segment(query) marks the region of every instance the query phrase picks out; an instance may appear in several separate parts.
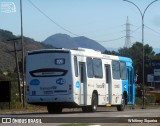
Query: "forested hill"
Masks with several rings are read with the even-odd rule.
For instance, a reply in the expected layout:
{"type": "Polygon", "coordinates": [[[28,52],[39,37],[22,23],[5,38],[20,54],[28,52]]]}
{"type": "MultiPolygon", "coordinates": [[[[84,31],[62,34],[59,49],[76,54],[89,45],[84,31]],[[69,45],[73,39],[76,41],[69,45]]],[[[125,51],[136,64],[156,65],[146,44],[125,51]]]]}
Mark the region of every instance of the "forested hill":
{"type": "MultiPolygon", "coordinates": [[[[19,36],[15,36],[12,32],[0,29],[0,69],[1,73],[3,71],[14,71],[15,67],[15,57],[14,52],[12,52],[14,49],[13,42],[11,41],[7,41],[7,40],[16,38],[19,36]]],[[[43,43],[38,42],[30,38],[26,37],[24,37],[24,40],[25,52],[29,50],[39,49],[52,48],[53,48],[53,46],[47,45],[43,43]]],[[[16,43],[18,51],[19,50],[21,49],[21,45],[20,41],[17,41],[16,43]]],[[[21,57],[20,56],[21,52],[19,52],[19,61],[22,59],[20,59],[21,57]]]]}

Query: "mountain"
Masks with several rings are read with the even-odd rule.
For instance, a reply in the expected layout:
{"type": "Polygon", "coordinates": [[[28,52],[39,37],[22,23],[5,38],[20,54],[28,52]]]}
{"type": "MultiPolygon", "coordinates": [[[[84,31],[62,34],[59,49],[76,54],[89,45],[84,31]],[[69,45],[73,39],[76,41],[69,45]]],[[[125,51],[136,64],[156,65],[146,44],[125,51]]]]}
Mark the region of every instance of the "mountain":
{"type": "MultiPolygon", "coordinates": [[[[7,41],[7,40],[19,37],[15,35],[12,32],[0,29],[0,72],[5,71],[14,71],[16,65],[15,64],[15,55],[13,51],[14,51],[14,46],[12,41],[7,41]]],[[[53,46],[47,45],[43,43],[38,42],[30,38],[26,37],[24,37],[24,42],[25,52],[31,50],[38,49],[53,48],[53,46]]],[[[16,41],[16,46],[18,51],[19,50],[21,49],[21,45],[20,41],[16,41]]],[[[21,52],[18,52],[19,61],[21,61],[21,52]]]]}
{"type": "Polygon", "coordinates": [[[102,51],[100,52],[104,52],[106,50],[105,47],[104,47],[97,42],[88,38],[83,36],[77,37],[69,37],[71,36],[64,34],[62,34],[58,33],[60,34],[56,34],[49,37],[45,40],[44,39],[43,43],[52,45],[57,48],[69,48],[69,49],[81,47],[83,48],[87,48],[102,51]]]}

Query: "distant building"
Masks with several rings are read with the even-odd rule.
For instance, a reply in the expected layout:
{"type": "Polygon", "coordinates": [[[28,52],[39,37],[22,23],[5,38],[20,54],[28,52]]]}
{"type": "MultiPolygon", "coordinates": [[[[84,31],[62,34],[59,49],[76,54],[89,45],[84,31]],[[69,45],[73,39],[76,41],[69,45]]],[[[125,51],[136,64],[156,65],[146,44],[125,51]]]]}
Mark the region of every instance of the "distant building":
{"type": "Polygon", "coordinates": [[[152,73],[148,74],[147,77],[147,82],[153,83],[155,88],[158,89],[160,89],[160,60],[153,60],[151,61],[152,73]]]}

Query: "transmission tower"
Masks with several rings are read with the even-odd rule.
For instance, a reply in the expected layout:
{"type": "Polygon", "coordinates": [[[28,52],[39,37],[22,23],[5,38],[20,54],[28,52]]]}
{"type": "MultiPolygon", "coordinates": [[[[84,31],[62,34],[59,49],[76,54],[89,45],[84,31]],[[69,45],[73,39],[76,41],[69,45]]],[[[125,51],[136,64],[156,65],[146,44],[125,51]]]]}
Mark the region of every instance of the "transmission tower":
{"type": "Polygon", "coordinates": [[[130,25],[128,17],[127,15],[127,20],[125,26],[126,24],[126,31],[125,42],[124,47],[129,48],[131,47],[131,41],[130,36],[131,38],[130,33],[131,29],[130,31],[130,27],[131,23],[130,25]]]}

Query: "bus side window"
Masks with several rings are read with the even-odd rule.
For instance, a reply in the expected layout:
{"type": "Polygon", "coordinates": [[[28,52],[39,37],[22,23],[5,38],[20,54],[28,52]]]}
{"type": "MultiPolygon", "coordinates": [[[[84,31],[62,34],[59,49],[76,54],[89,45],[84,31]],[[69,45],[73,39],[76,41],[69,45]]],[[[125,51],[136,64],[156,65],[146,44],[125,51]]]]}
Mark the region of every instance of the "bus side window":
{"type": "Polygon", "coordinates": [[[102,67],[102,63],[101,59],[94,58],[93,61],[93,69],[95,78],[103,78],[103,72],[102,67]]]}
{"type": "Polygon", "coordinates": [[[134,78],[133,73],[133,69],[130,67],[127,68],[128,76],[128,80],[129,84],[132,84],[134,81],[133,82],[134,78]]]}
{"type": "Polygon", "coordinates": [[[126,80],[127,78],[127,72],[126,67],[126,63],[121,61],[120,64],[120,68],[121,78],[122,80],[126,80]]]}
{"type": "Polygon", "coordinates": [[[93,73],[93,62],[92,58],[89,58],[88,56],[87,61],[87,70],[88,78],[93,78],[94,74],[93,73]]]}
{"type": "Polygon", "coordinates": [[[113,79],[120,79],[120,66],[119,61],[112,61],[112,67],[113,75],[113,79]]]}
{"type": "Polygon", "coordinates": [[[81,83],[84,83],[84,75],[83,64],[81,62],[79,65],[80,77],[81,83]]]}
{"type": "Polygon", "coordinates": [[[79,70],[80,74],[79,72],[81,83],[85,83],[86,81],[86,69],[85,62],[79,62],[79,70]]]}
{"type": "Polygon", "coordinates": [[[134,74],[132,73],[134,73],[132,68],[131,67],[131,72],[130,79],[131,77],[130,83],[133,84],[134,80],[134,74]]]}
{"type": "Polygon", "coordinates": [[[111,74],[110,69],[110,65],[105,65],[106,73],[106,83],[109,84],[110,84],[111,80],[111,77],[110,72],[111,74]]]}
{"type": "Polygon", "coordinates": [[[74,66],[75,72],[75,76],[78,77],[78,67],[77,58],[78,57],[74,56],[74,66]]]}

